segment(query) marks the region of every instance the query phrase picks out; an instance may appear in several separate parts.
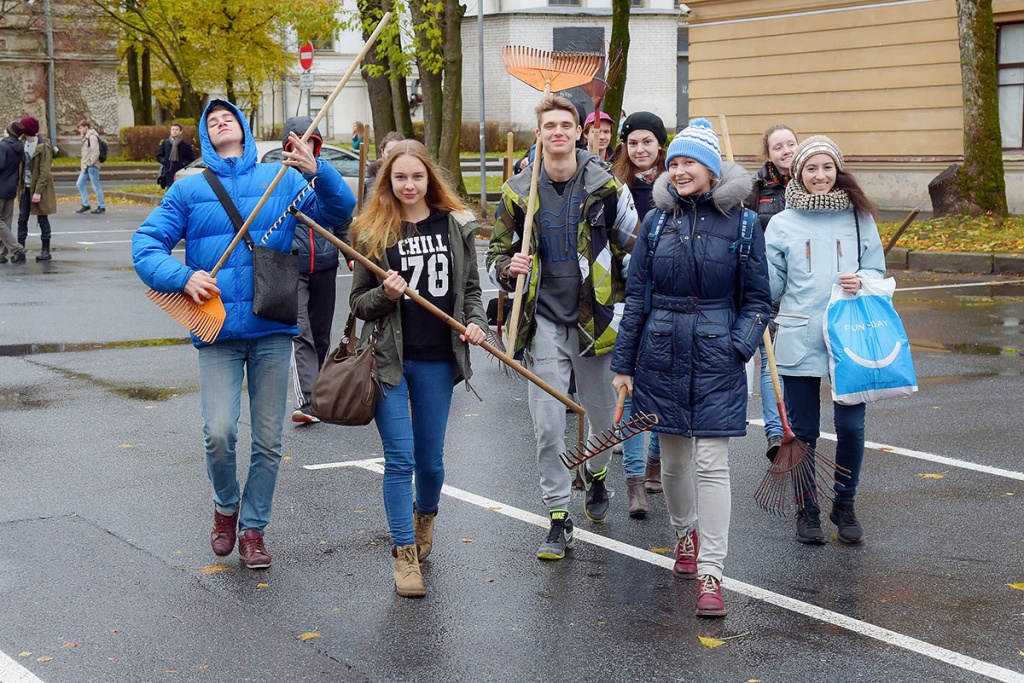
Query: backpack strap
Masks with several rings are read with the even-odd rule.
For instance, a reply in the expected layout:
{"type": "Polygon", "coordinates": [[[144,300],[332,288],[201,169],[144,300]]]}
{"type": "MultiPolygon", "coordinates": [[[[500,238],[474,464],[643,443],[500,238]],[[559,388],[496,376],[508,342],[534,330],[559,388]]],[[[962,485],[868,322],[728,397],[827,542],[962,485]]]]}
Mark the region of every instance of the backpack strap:
{"type": "Polygon", "coordinates": [[[740,301],[744,290],[746,277],[745,268],[746,264],[749,259],[753,238],[753,223],[752,219],[757,217],[750,209],[742,208],[741,213],[739,236],[737,240],[730,246],[731,251],[738,254],[739,266],[739,281],[738,288],[736,293],[737,301],[740,301]]]}
{"type": "MultiPolygon", "coordinates": [[[[650,270],[657,244],[667,219],[667,212],[659,209],[658,220],[653,222],[652,227],[647,236],[647,267],[648,273],[650,276],[650,270]]],[[[644,303],[643,310],[645,317],[649,314],[651,309],[652,289],[652,279],[648,277],[645,283],[644,303]]]]}

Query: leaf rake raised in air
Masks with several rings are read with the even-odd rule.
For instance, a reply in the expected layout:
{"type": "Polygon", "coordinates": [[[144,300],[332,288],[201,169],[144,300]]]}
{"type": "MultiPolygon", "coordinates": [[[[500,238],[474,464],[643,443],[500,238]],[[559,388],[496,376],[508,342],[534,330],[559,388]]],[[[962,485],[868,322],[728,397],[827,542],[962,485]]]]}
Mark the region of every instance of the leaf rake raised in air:
{"type": "Polygon", "coordinates": [[[577,444],[572,451],[560,454],[560,458],[566,468],[571,469],[575,468],[604,451],[650,429],[659,423],[655,414],[640,414],[608,431],[591,436],[585,444],[577,444]]]}

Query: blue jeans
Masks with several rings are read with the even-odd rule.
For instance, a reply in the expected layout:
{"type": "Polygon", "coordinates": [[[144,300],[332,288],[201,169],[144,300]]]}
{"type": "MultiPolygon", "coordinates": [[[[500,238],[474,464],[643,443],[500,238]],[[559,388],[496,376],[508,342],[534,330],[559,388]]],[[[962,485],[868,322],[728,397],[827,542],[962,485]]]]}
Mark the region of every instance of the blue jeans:
{"type": "MultiPolygon", "coordinates": [[[[623,467],[627,478],[643,477],[645,472],[644,441],[644,434],[642,433],[622,442],[623,458],[623,467]]],[[[627,396],[624,406],[623,417],[624,421],[628,421],[632,413],[632,398],[627,396]]]]}
{"type": "MultiPolygon", "coordinates": [[[[773,385],[764,344],[760,344],[761,366],[761,391],[762,413],[765,424],[765,434],[766,438],[773,436],[781,436],[783,432],[780,415],[775,397],[773,385]]],[[[785,389],[780,376],[780,385],[785,389]]]]}
{"type": "Polygon", "coordinates": [[[82,206],[89,206],[89,195],[86,189],[87,178],[90,181],[94,192],[97,198],[97,204],[99,208],[105,208],[104,197],[99,177],[99,168],[95,166],[89,166],[86,170],[80,173],[77,182],[77,188],[81,197],[82,206]]]}
{"type": "Polygon", "coordinates": [[[649,434],[649,438],[647,450],[647,457],[648,461],[660,461],[661,459],[660,438],[658,433],[650,430],[649,434]]]}
{"type": "Polygon", "coordinates": [[[213,486],[213,500],[219,513],[230,515],[240,508],[239,530],[263,530],[269,522],[273,497],[281,455],[283,422],[287,400],[291,346],[291,335],[278,334],[254,339],[225,341],[199,348],[200,391],[208,474],[213,486]],[[245,487],[240,498],[235,454],[243,374],[247,375],[251,430],[251,455],[245,487]]]}
{"type": "MultiPolygon", "coordinates": [[[[847,406],[833,403],[837,441],[835,461],[837,465],[849,470],[849,475],[836,473],[834,489],[836,502],[852,502],[855,497],[864,453],[866,404],[847,406]]],[[[785,376],[785,393],[787,409],[793,430],[797,438],[814,448],[820,435],[820,411],[821,407],[820,390],[821,377],[785,376]]],[[[817,491],[809,491],[813,501],[817,491]]]]}
{"type": "Polygon", "coordinates": [[[413,476],[415,472],[415,509],[422,514],[431,514],[437,510],[444,478],[443,448],[454,380],[454,363],[450,361],[422,361],[408,360],[403,363],[403,378],[397,386],[387,389],[379,399],[375,420],[383,445],[385,464],[383,483],[383,497],[393,545],[398,547],[412,545],[415,541],[413,525],[413,476]]]}

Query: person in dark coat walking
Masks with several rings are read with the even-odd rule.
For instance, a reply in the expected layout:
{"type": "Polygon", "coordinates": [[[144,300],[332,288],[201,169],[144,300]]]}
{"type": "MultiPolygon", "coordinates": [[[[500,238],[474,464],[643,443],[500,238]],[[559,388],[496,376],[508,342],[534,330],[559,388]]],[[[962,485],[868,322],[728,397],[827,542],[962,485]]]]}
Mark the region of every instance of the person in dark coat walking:
{"type": "MultiPolygon", "coordinates": [[[[296,255],[298,271],[298,322],[299,334],[293,337],[293,350],[291,362],[292,381],[297,408],[292,412],[292,422],[299,424],[307,424],[320,422],[312,413],[311,398],[316,377],[330,350],[332,324],[335,311],[337,272],[339,264],[339,251],[335,246],[303,223],[296,222],[292,250],[296,255]]],[[[282,144],[285,150],[291,151],[289,136],[292,131],[301,138],[312,121],[310,117],[291,117],[284,124],[282,144]]],[[[323,137],[317,127],[308,140],[315,157],[319,157],[323,137]]],[[[347,240],[349,221],[333,227],[332,231],[339,239],[347,240]]]]}
{"type": "Polygon", "coordinates": [[[183,130],[181,124],[175,122],[170,125],[170,136],[161,142],[156,158],[161,165],[161,173],[158,179],[158,184],[163,188],[168,188],[173,184],[175,173],[195,160],[195,154],[191,144],[182,137],[183,130]]]}
{"type": "Polygon", "coordinates": [[[24,159],[21,171],[22,183],[19,183],[19,211],[17,240],[23,249],[26,245],[30,215],[36,215],[41,237],[41,252],[34,257],[38,261],[48,261],[52,259],[50,252],[51,230],[48,216],[56,212],[56,198],[52,175],[52,149],[48,141],[39,135],[39,121],[32,116],[25,116],[20,121],[23,128],[24,159]]]}
{"type": "MultiPolygon", "coordinates": [[[[796,133],[787,125],[780,124],[769,127],[762,139],[762,153],[766,161],[764,165],[753,177],[753,188],[745,203],[746,207],[757,213],[767,240],[769,224],[773,217],[786,208],[785,194],[791,175],[790,170],[798,144],[796,133]]],[[[763,342],[760,348],[761,362],[760,388],[765,434],[767,443],[766,456],[773,463],[782,444],[783,430],[775,396],[765,348],[763,342]]],[[[777,313],[777,307],[773,306],[772,321],[777,313]]],[[[773,324],[772,333],[774,339],[775,329],[773,324]]]]}
{"type": "Polygon", "coordinates": [[[718,137],[706,119],[696,119],[669,144],[667,170],[654,185],[655,207],[643,222],[630,263],[625,310],[612,360],[615,390],[626,386],[638,412],[656,414],[661,443],[662,479],[668,510],[677,537],[674,571],[683,578],[698,578],[697,616],[725,616],[720,586],[727,549],[731,499],[728,457],[728,437],[745,435],[747,393],[744,366],[757,348],[770,312],[770,295],[763,234],[755,215],[740,206],[752,187],[749,174],[736,164],[722,164],[718,137]]]}
{"type": "MultiPolygon", "coordinates": [[[[19,137],[24,133],[21,121],[14,121],[6,128],[5,135],[0,141],[0,252],[9,253],[12,263],[23,263],[25,259],[25,249],[17,242],[11,229],[19,183],[19,173],[23,159],[23,144],[19,137]]],[[[7,260],[5,256],[0,256],[3,263],[7,260]]]]}

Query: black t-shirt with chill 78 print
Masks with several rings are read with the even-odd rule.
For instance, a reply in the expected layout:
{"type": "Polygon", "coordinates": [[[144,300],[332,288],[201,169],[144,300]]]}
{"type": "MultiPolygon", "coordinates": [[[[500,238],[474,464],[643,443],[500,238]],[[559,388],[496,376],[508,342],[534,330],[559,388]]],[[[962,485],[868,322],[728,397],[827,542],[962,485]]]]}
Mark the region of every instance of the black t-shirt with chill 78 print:
{"type": "MultiPolygon", "coordinates": [[[[447,211],[432,211],[428,218],[415,224],[403,223],[403,237],[393,246],[387,249],[388,264],[405,279],[409,287],[450,316],[454,314],[454,298],[452,290],[452,264],[447,211]]],[[[400,301],[403,333],[403,358],[409,360],[441,361],[454,359],[451,339],[452,331],[447,324],[405,295],[400,301]]]]}

